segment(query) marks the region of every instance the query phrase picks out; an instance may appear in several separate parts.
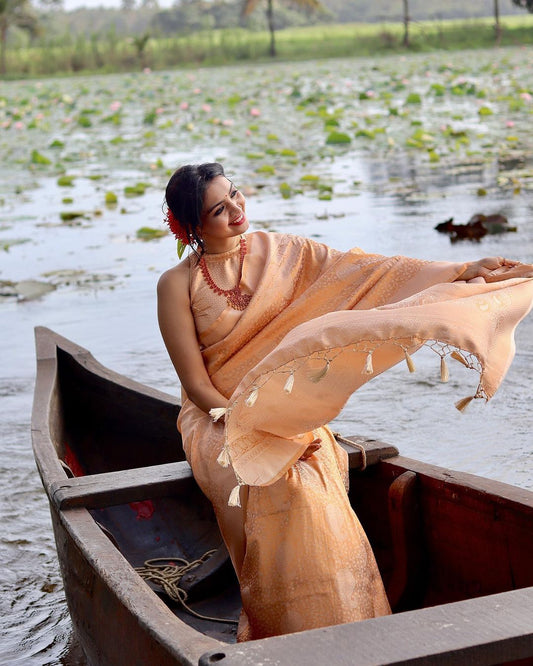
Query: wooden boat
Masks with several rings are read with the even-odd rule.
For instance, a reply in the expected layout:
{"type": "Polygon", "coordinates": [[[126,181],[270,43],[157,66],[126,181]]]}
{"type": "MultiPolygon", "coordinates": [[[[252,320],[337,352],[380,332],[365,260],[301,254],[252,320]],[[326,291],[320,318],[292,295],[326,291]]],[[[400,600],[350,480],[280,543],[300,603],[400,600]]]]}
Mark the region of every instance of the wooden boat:
{"type": "Polygon", "coordinates": [[[154,557],[195,560],[211,549],[217,552],[180,581],[189,594],[186,604],[195,612],[218,618],[237,619],[240,608],[238,588],[210,506],[195,483],[182,452],[175,424],[179,406],[174,398],[103,368],[86,350],[44,328],[36,328],[37,374],[32,420],[34,454],[49,501],[65,592],[75,631],[90,664],[192,665],[311,664],[470,664],[533,663],[533,492],[404,458],[392,447],[365,437],[354,438],[366,451],[367,467],[361,471],[362,450],[345,442],[351,467],[351,501],[372,543],[395,613],[391,616],[235,645],[235,624],[197,618],[140,577],[135,568],[154,557]]]}

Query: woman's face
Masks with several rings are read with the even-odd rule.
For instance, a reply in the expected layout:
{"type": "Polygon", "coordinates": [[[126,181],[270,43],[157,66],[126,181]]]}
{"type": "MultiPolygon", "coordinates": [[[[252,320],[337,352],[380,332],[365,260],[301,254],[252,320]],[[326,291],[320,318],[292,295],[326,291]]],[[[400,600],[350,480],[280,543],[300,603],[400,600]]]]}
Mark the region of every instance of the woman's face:
{"type": "Polygon", "coordinates": [[[208,185],[205,193],[201,221],[201,235],[204,241],[206,252],[223,252],[232,248],[235,244],[233,239],[246,231],[249,225],[245,212],[245,198],[240,191],[236,189],[232,182],[223,176],[217,176],[208,185]]]}

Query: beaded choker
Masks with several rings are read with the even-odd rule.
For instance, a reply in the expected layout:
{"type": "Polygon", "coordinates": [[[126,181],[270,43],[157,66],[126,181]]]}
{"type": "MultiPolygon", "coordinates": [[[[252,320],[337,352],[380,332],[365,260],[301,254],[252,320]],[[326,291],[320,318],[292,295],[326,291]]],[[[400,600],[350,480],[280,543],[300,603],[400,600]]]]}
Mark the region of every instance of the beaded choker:
{"type": "Polygon", "coordinates": [[[244,258],[247,252],[247,247],[245,238],[243,235],[240,240],[239,265],[238,277],[236,284],[233,288],[224,290],[215,283],[210,274],[204,256],[200,259],[199,265],[205,280],[208,285],[216,294],[225,296],[228,306],[236,310],[245,310],[252,297],[251,295],[242,293],[239,286],[241,281],[244,258]]]}

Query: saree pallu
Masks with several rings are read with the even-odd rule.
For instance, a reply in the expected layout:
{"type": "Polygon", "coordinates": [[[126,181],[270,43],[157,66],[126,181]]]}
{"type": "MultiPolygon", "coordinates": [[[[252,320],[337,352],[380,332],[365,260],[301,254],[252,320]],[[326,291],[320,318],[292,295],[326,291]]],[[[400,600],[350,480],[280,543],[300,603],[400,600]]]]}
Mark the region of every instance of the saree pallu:
{"type": "MultiPolygon", "coordinates": [[[[533,280],[513,277],[497,283],[455,283],[465,265],[366,254],[357,249],[344,253],[296,236],[256,232],[247,236],[249,246],[241,285],[253,292],[252,300],[240,318],[227,311],[199,333],[204,361],[214,386],[230,400],[224,426],[214,421],[184,396],[178,424],[187,458],[202,490],[211,501],[240,583],[243,606],[238,639],[248,640],[373,617],[390,612],[377,566],[359,521],[351,509],[344,484],[347,473],[347,457],[325,425],[339,413],[349,396],[367,381],[404,359],[411,365],[411,353],[428,344],[440,357],[444,377],[447,357],[452,355],[480,372],[478,388],[460,406],[473,397],[491,398],[510,364],[514,352],[513,331],[519,321],[527,314],[533,301],[533,280]],[[320,437],[322,447],[307,460],[300,459],[310,442],[320,437]]],[[[195,298],[192,292],[192,310],[195,315],[195,298]]]]}

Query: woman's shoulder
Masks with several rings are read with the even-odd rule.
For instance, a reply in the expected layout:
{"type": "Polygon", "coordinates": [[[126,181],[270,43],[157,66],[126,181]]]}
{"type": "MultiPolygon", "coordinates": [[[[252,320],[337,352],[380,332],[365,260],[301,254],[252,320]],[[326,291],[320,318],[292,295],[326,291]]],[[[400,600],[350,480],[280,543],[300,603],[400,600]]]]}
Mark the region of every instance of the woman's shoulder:
{"type": "Polygon", "coordinates": [[[181,261],[181,262],[162,273],[159,278],[157,288],[159,293],[170,291],[175,293],[177,291],[185,291],[188,295],[189,287],[189,276],[190,256],[181,261]]]}

